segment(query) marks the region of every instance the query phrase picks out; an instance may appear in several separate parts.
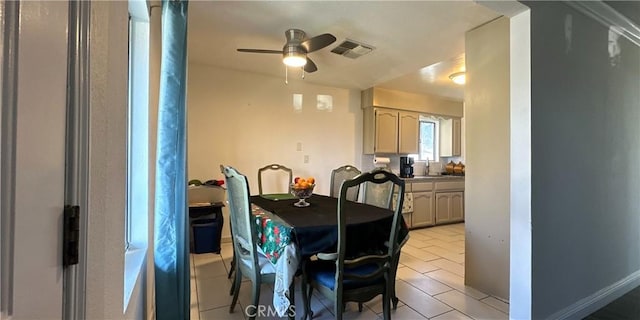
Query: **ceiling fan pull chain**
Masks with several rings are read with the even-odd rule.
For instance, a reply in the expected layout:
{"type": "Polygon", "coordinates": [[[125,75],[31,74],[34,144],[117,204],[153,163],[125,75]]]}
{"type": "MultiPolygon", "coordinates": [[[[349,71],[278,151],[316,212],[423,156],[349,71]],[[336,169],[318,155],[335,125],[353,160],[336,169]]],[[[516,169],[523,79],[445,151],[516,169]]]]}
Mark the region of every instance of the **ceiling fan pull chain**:
{"type": "Polygon", "coordinates": [[[286,65],[285,66],[285,84],[289,85],[288,84],[288,69],[286,65]]]}
{"type": "Polygon", "coordinates": [[[304,67],[301,67],[302,73],[302,79],[305,79],[305,74],[304,67]]]}

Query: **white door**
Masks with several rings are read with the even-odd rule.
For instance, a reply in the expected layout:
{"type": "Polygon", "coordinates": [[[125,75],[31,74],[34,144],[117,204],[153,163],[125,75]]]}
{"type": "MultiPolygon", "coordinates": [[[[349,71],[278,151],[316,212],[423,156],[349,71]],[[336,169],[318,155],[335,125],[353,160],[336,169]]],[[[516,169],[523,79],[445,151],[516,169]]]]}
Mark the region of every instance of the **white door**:
{"type": "MultiPolygon", "coordinates": [[[[12,225],[2,225],[2,232],[11,230],[12,241],[7,241],[6,235],[2,236],[3,243],[11,245],[13,258],[5,249],[2,256],[3,276],[2,316],[6,317],[10,311],[13,319],[63,319],[63,307],[62,229],[65,185],[65,138],[67,79],[67,32],[69,5],[67,1],[24,1],[12,3],[19,8],[19,29],[8,26],[3,30],[3,40],[12,37],[17,40],[17,51],[2,55],[4,69],[8,69],[12,53],[17,55],[17,79],[13,78],[16,89],[8,93],[16,98],[14,105],[4,105],[7,92],[3,92],[3,118],[7,115],[5,108],[12,108],[13,119],[2,119],[3,127],[2,143],[15,146],[3,149],[2,162],[15,164],[14,170],[2,171],[3,195],[13,193],[13,217],[9,220],[12,225]],[[14,134],[4,134],[12,125],[14,134]],[[13,171],[14,177],[6,176],[13,171]]],[[[7,0],[3,4],[2,21],[8,21],[7,17],[18,11],[6,12],[11,6],[7,0]]],[[[8,77],[2,84],[6,87],[12,79],[8,77]]],[[[4,197],[3,209],[9,204],[4,197]]],[[[6,219],[7,212],[3,212],[3,224],[6,219]]]]}

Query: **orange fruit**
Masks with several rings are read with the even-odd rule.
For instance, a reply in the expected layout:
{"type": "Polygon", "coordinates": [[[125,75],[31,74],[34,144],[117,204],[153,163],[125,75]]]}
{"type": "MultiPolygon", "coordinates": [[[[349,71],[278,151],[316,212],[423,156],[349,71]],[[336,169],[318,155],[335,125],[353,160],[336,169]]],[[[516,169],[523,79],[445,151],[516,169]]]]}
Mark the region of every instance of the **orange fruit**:
{"type": "Polygon", "coordinates": [[[309,183],[308,183],[305,181],[304,181],[300,183],[300,187],[301,189],[305,189],[309,187],[309,183]]]}
{"type": "Polygon", "coordinates": [[[315,179],[313,177],[309,177],[307,180],[307,181],[309,184],[313,184],[315,183],[315,179]]]}

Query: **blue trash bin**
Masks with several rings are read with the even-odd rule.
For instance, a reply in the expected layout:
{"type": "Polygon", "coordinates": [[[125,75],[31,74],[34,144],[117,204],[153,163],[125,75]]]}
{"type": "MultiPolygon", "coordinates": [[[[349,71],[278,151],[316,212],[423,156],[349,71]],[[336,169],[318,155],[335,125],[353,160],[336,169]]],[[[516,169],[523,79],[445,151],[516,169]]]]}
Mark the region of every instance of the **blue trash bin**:
{"type": "Polygon", "coordinates": [[[194,253],[198,254],[203,253],[220,253],[220,241],[218,235],[219,230],[218,223],[215,219],[198,219],[192,221],[194,245],[194,253]]]}

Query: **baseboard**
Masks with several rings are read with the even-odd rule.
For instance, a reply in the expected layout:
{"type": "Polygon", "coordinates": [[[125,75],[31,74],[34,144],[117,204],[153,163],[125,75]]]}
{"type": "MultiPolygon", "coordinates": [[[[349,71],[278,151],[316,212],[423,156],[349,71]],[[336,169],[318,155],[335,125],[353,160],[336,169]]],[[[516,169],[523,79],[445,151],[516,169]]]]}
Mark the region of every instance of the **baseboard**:
{"type": "Polygon", "coordinates": [[[598,291],[591,295],[578,301],[546,318],[550,319],[581,319],[598,310],[627,293],[636,287],[640,286],[640,269],[630,275],[615,283],[598,291]]]}

